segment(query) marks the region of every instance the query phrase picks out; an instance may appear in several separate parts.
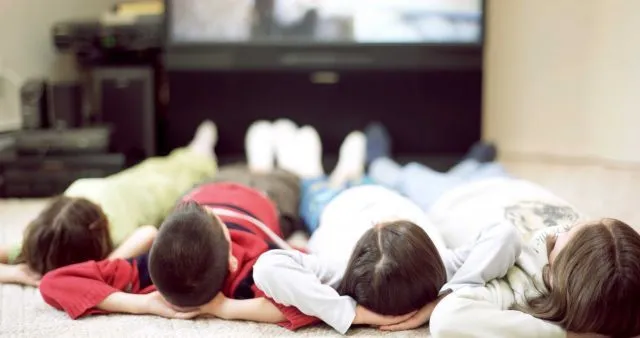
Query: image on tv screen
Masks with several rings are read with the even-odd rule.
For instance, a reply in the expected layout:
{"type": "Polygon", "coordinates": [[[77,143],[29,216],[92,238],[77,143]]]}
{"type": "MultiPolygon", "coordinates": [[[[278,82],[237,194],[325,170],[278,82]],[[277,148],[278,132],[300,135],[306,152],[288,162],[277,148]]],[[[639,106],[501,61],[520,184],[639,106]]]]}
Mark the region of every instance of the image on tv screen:
{"type": "Polygon", "coordinates": [[[406,44],[421,43],[475,43],[480,41],[482,26],[482,0],[173,0],[171,6],[171,39],[173,43],[250,43],[254,42],[317,43],[398,43],[406,44]]]}

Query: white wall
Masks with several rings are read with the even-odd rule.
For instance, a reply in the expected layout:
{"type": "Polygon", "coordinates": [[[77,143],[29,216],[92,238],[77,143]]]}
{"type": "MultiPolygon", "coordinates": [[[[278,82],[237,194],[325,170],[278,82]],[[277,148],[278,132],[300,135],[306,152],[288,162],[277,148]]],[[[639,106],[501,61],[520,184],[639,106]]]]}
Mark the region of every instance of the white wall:
{"type": "MultiPolygon", "coordinates": [[[[61,56],[57,55],[52,44],[51,33],[51,27],[54,22],[65,20],[97,17],[112,6],[117,0],[0,0],[0,67],[5,67],[14,71],[23,79],[33,77],[43,77],[55,79],[67,79],[75,77],[74,61],[68,56],[61,56]]],[[[0,109],[0,131],[20,125],[20,113],[13,108],[9,111],[0,109]]],[[[0,90],[0,98],[9,95],[17,95],[15,89],[5,84],[0,90]]]]}
{"type": "Polygon", "coordinates": [[[543,155],[636,162],[640,162],[640,33],[640,1],[620,0],[594,1],[568,0],[563,1],[543,0],[530,1],[518,0],[489,0],[488,41],[485,64],[484,139],[496,140],[505,155],[543,155]]]}

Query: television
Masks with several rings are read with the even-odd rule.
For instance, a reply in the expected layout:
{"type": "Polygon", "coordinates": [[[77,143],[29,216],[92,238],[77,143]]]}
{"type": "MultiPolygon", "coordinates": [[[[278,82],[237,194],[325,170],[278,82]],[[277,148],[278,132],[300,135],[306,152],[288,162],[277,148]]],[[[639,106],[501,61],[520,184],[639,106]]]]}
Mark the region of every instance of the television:
{"type": "Polygon", "coordinates": [[[335,69],[450,69],[480,68],[483,37],[484,5],[482,0],[167,0],[167,18],[168,66],[176,68],[219,69],[307,69],[312,68],[335,69]]]}
{"type": "Polygon", "coordinates": [[[485,6],[482,0],[166,0],[166,34],[164,62],[167,72],[170,98],[158,138],[161,154],[187,143],[198,123],[206,118],[214,120],[220,129],[216,151],[221,162],[240,158],[243,154],[244,134],[251,123],[258,119],[290,118],[300,125],[307,124],[317,127],[323,142],[323,150],[329,159],[335,158],[343,139],[350,131],[364,128],[370,121],[378,121],[387,126],[393,139],[394,155],[402,161],[414,159],[442,169],[452,163],[481,137],[482,75],[485,6]]]}

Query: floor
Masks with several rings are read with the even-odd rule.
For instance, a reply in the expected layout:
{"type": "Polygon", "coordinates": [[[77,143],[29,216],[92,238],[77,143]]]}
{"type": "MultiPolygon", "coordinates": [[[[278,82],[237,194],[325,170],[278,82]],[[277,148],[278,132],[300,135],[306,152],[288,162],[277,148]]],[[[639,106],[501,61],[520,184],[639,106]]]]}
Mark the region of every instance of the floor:
{"type": "MultiPolygon", "coordinates": [[[[64,314],[49,307],[42,301],[36,289],[3,284],[0,288],[0,337],[121,337],[125,336],[146,337],[205,336],[228,337],[257,337],[290,336],[294,334],[276,326],[241,322],[229,322],[207,319],[192,321],[169,320],[147,316],[128,316],[122,315],[100,316],[73,321],[64,314]]],[[[562,163],[558,161],[546,161],[514,159],[502,161],[512,174],[542,184],[594,217],[615,217],[636,226],[640,226],[640,212],[636,202],[640,200],[640,168],[584,163],[562,163]]],[[[45,200],[0,200],[0,243],[4,244],[19,238],[23,227],[44,205],[45,200]]],[[[335,332],[323,325],[299,331],[299,336],[338,336],[335,332]]],[[[423,337],[428,334],[428,328],[414,331],[397,333],[390,335],[396,337],[423,337]]],[[[381,333],[372,329],[350,330],[350,336],[375,336],[381,333]]]]}

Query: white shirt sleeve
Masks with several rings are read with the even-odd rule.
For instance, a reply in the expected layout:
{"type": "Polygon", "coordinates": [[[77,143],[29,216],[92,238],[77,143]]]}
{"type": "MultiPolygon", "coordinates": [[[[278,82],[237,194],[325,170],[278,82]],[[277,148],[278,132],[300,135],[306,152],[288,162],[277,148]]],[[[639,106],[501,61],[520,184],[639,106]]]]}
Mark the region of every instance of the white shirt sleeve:
{"type": "Polygon", "coordinates": [[[510,338],[514,337],[533,338],[541,337],[550,338],[565,338],[567,335],[565,330],[555,324],[538,319],[522,312],[508,309],[513,302],[513,294],[507,283],[503,281],[495,280],[485,287],[474,287],[466,288],[445,297],[436,307],[431,317],[430,324],[430,332],[434,338],[484,337],[501,338],[499,337],[510,338]]]}
{"type": "Polygon", "coordinates": [[[336,271],[333,267],[334,265],[323,261],[318,257],[291,250],[272,250],[260,256],[255,265],[253,273],[254,281],[258,288],[275,301],[286,306],[293,306],[299,309],[304,314],[317,317],[344,335],[351,325],[355,317],[356,303],[351,297],[339,295],[335,289],[342,279],[342,271],[336,271]]]}
{"type": "Polygon", "coordinates": [[[444,263],[454,272],[447,283],[443,286],[442,291],[449,289],[454,291],[465,286],[483,286],[491,280],[505,276],[507,272],[515,263],[522,250],[522,241],[520,235],[514,226],[505,221],[495,224],[484,229],[473,243],[447,252],[443,258],[444,263]]]}

